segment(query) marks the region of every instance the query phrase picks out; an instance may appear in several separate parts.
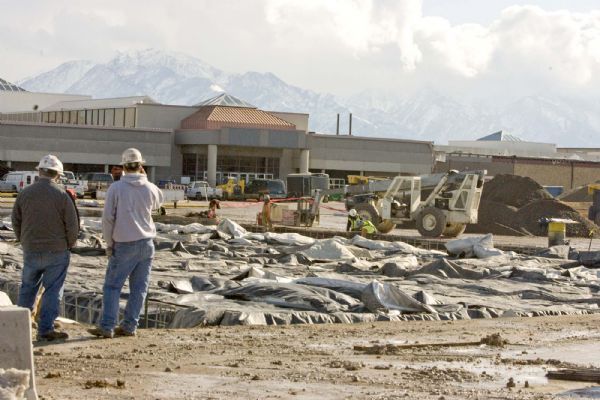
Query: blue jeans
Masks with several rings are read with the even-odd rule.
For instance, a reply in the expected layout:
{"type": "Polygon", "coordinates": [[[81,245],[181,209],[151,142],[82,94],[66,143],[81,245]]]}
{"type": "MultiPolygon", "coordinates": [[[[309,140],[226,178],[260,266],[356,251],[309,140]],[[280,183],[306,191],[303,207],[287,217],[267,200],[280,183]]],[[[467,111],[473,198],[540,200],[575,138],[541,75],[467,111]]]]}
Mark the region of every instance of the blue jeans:
{"type": "Polygon", "coordinates": [[[100,326],[103,330],[112,331],[118,322],[119,306],[121,291],[128,277],[130,291],[121,327],[130,332],[134,332],[137,328],[140,314],[143,307],[149,284],[149,279],[154,252],[153,239],[143,239],[138,241],[128,242],[116,242],[113,246],[113,252],[108,264],[103,291],[103,311],[100,326]]]}
{"type": "Polygon", "coordinates": [[[23,251],[24,263],[22,275],[22,280],[19,293],[18,305],[22,307],[28,308],[33,311],[33,308],[40,285],[43,285],[45,290],[42,296],[39,320],[38,334],[41,335],[54,331],[54,320],[58,317],[60,303],[63,293],[64,284],[70,260],[70,252],[67,250],[63,251],[51,252],[33,252],[23,251]]]}

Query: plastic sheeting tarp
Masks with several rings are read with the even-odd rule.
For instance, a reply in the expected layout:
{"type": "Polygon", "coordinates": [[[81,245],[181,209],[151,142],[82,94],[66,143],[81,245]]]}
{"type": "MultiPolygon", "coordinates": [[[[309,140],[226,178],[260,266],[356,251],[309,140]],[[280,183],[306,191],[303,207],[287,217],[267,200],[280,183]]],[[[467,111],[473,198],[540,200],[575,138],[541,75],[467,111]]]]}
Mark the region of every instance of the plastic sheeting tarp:
{"type": "Polygon", "coordinates": [[[452,240],[445,244],[448,254],[461,257],[469,258],[473,257],[484,258],[490,256],[502,254],[502,251],[494,249],[493,238],[492,234],[489,234],[481,236],[452,240]]]}
{"type": "Polygon", "coordinates": [[[350,296],[324,288],[312,287],[290,283],[251,282],[241,287],[217,292],[226,298],[241,300],[258,301],[282,307],[303,310],[308,310],[320,312],[326,312],[345,311],[361,303],[350,296]]]}
{"type": "MultiPolygon", "coordinates": [[[[600,303],[598,271],[579,266],[577,255],[570,255],[570,260],[515,255],[509,252],[484,258],[447,258],[440,252],[416,248],[400,242],[375,241],[360,237],[316,240],[299,235],[254,234],[238,229],[235,224],[224,223],[219,230],[196,224],[186,226],[163,224],[158,226],[163,230],[155,240],[156,250],[149,292],[149,299],[185,308],[172,314],[171,327],[188,327],[200,324],[221,325],[248,324],[341,323],[383,320],[494,318],[503,315],[537,315],[594,310],[600,303]]],[[[84,229],[79,238],[79,248],[73,253],[65,290],[65,299],[84,307],[77,314],[83,320],[97,321],[107,260],[99,248],[100,220],[84,219],[84,229]]],[[[11,231],[3,231],[5,250],[0,250],[0,284],[19,282],[22,264],[22,252],[11,231]]],[[[596,264],[600,257],[596,254],[586,254],[591,266],[596,264]]],[[[120,301],[123,308],[127,297],[126,288],[120,301]]],[[[67,306],[68,316],[74,316],[74,307],[67,306]]],[[[150,314],[161,308],[150,303],[150,314]]],[[[473,245],[473,256],[477,255],[473,245]]]]}
{"type": "Polygon", "coordinates": [[[355,258],[354,254],[344,245],[334,238],[330,239],[323,239],[316,242],[309,248],[302,251],[302,254],[311,259],[316,260],[347,260],[355,258]]]}
{"type": "Polygon", "coordinates": [[[219,231],[230,235],[234,238],[241,238],[245,237],[248,233],[245,229],[235,222],[228,219],[224,219],[219,222],[217,229],[219,231]]]}
{"type": "Polygon", "coordinates": [[[301,246],[304,245],[313,245],[316,241],[315,239],[295,233],[280,233],[266,232],[264,235],[265,240],[269,242],[274,242],[287,245],[301,246]]]}
{"type": "Polygon", "coordinates": [[[411,297],[395,286],[374,280],[365,288],[362,294],[362,300],[366,308],[373,312],[380,310],[396,310],[406,312],[425,312],[436,313],[433,308],[418,301],[411,297]]]}

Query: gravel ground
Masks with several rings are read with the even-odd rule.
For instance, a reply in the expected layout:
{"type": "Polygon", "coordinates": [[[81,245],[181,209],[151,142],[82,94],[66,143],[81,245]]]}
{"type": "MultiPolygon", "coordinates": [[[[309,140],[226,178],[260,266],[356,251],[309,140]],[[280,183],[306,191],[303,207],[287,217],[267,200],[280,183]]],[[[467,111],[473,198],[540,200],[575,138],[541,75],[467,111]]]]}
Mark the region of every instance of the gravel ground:
{"type": "Polygon", "coordinates": [[[599,367],[600,315],[439,322],[416,322],[337,325],[209,327],[185,330],[141,330],[137,338],[92,339],[81,325],[65,326],[72,338],[62,344],[49,342],[34,345],[38,389],[42,399],[386,399],[548,399],[570,390],[586,388],[591,384],[548,380],[544,377],[548,369],[591,365],[599,367]],[[389,351],[369,351],[368,347],[383,344],[433,344],[429,346],[389,351]],[[472,344],[493,333],[509,343],[502,346],[472,344]],[[367,352],[356,350],[357,346],[367,346],[367,352]],[[511,377],[515,388],[506,388],[511,377]],[[455,343],[452,347],[439,344],[455,343]]]}

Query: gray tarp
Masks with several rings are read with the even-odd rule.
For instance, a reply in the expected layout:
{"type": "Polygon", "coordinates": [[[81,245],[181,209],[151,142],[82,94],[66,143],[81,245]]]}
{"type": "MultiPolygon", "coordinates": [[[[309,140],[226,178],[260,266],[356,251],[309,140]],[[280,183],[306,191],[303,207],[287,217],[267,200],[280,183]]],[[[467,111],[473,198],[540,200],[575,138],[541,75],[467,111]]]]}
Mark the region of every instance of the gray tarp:
{"type": "MultiPolygon", "coordinates": [[[[600,301],[597,271],[581,266],[578,257],[591,266],[600,265],[598,253],[569,254],[569,259],[523,256],[508,252],[484,258],[451,258],[438,251],[419,249],[401,242],[374,241],[357,236],[351,239],[337,238],[317,240],[297,235],[248,233],[232,221],[223,221],[218,228],[195,224],[186,226],[159,224],[148,299],[182,306],[168,318],[171,327],[184,327],[202,324],[221,325],[242,324],[343,323],[380,320],[490,318],[505,315],[535,315],[596,310],[600,301]]],[[[73,252],[65,289],[65,300],[79,303],[78,317],[97,321],[107,260],[103,253],[99,221],[85,218],[77,249],[73,252]]],[[[0,242],[0,290],[15,288],[20,280],[22,264],[22,252],[11,231],[2,231],[6,242],[0,242]]],[[[127,285],[121,299],[124,306],[128,290],[127,285]]],[[[67,313],[75,313],[74,306],[66,306],[67,313]]],[[[150,311],[160,309],[151,302],[150,311]]]]}

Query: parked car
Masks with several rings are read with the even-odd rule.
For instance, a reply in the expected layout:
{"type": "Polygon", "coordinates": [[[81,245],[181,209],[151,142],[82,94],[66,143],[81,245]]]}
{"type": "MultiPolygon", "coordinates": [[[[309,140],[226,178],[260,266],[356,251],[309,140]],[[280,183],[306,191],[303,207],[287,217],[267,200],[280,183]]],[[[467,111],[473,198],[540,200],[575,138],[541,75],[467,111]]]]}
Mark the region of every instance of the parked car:
{"type": "Polygon", "coordinates": [[[224,191],[220,188],[213,188],[209,186],[208,182],[204,181],[192,181],[188,186],[186,190],[186,197],[189,199],[193,199],[200,200],[208,198],[209,199],[221,199],[224,191]]]}
{"type": "Polygon", "coordinates": [[[26,187],[36,182],[39,178],[38,171],[14,171],[9,173],[5,174],[0,182],[0,192],[17,193],[26,187]]]}
{"type": "Polygon", "coordinates": [[[74,190],[78,198],[82,198],[85,196],[85,192],[87,188],[87,184],[83,181],[76,179],[74,173],[70,171],[64,171],[63,175],[60,180],[61,184],[66,188],[64,189],[70,189],[74,190]]]}
{"type": "Polygon", "coordinates": [[[96,198],[96,193],[98,189],[107,189],[113,182],[113,176],[109,173],[87,173],[83,175],[81,180],[86,184],[85,195],[89,195],[93,198],[96,198]]]}
{"type": "Polygon", "coordinates": [[[271,198],[286,198],[286,189],[283,180],[277,179],[255,179],[245,186],[244,195],[244,199],[255,199],[261,201],[263,200],[264,196],[268,194],[271,198]]]}

